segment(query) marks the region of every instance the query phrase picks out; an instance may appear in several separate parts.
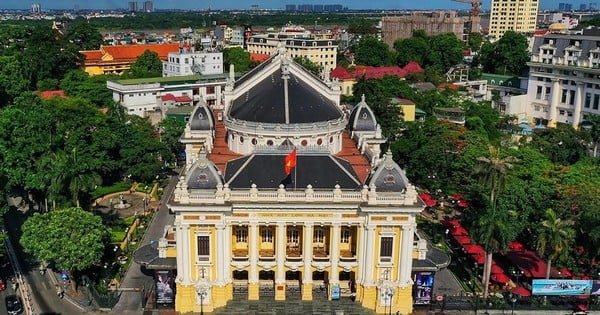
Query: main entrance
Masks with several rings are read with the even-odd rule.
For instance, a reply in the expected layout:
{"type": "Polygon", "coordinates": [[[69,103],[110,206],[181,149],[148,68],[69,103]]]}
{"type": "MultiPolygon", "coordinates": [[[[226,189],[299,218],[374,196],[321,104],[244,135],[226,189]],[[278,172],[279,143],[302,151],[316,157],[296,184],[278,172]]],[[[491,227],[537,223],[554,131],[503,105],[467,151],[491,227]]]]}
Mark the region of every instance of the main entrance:
{"type": "Polygon", "coordinates": [[[259,271],[259,297],[274,297],[275,295],[275,287],[274,285],[275,275],[274,271],[269,271],[261,270],[263,271],[259,271]]]}
{"type": "Polygon", "coordinates": [[[314,271],[312,275],[313,282],[312,291],[313,300],[328,300],[328,276],[329,278],[328,272],[324,271],[314,271]]]}
{"type": "Polygon", "coordinates": [[[297,299],[301,299],[301,285],[302,273],[298,271],[287,271],[285,275],[286,279],[286,298],[297,299]]]}
{"type": "Polygon", "coordinates": [[[233,299],[244,300],[248,298],[248,271],[244,270],[240,271],[236,270],[233,273],[233,299]]]}

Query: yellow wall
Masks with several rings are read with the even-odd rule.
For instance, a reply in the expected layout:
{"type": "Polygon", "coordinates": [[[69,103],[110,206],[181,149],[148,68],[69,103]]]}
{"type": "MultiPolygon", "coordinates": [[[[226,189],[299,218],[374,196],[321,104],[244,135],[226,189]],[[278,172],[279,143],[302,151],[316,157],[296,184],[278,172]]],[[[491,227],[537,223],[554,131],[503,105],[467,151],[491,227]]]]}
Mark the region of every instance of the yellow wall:
{"type": "Polygon", "coordinates": [[[413,104],[409,105],[400,105],[404,115],[404,121],[415,121],[416,111],[416,106],[413,104]]]}

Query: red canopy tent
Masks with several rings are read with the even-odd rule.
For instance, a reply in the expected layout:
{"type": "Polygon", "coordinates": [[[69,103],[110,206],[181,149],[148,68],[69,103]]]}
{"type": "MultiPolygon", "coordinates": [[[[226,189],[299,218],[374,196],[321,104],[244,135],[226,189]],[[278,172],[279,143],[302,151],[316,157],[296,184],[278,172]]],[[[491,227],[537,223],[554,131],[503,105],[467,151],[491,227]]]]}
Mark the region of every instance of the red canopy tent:
{"type": "Polygon", "coordinates": [[[459,193],[455,193],[450,196],[450,198],[457,200],[464,200],[465,198],[465,196],[459,193]]]}
{"type": "Polygon", "coordinates": [[[431,195],[427,193],[423,193],[419,194],[419,197],[424,200],[426,200],[431,199],[431,195]]]}
{"type": "Polygon", "coordinates": [[[527,289],[521,286],[520,286],[513,288],[511,292],[514,294],[524,297],[528,297],[531,296],[531,292],[527,289]]]}
{"type": "Polygon", "coordinates": [[[469,236],[461,235],[456,235],[458,236],[454,236],[454,238],[459,244],[463,245],[470,244],[471,242],[471,240],[469,236]]]}
{"type": "Polygon", "coordinates": [[[468,244],[463,246],[464,250],[469,254],[476,255],[485,255],[485,251],[483,247],[481,245],[475,244],[468,244]]]}
{"type": "Polygon", "coordinates": [[[494,274],[504,273],[504,272],[503,268],[502,268],[496,264],[492,264],[491,269],[491,273],[494,274]]]}
{"type": "Polygon", "coordinates": [[[505,274],[503,273],[500,273],[496,274],[492,274],[490,277],[491,280],[498,283],[506,283],[510,282],[510,278],[505,274]]]}
{"type": "Polygon", "coordinates": [[[462,208],[466,208],[470,205],[469,204],[467,201],[463,200],[459,200],[457,203],[458,206],[462,208]]]}
{"type": "Polygon", "coordinates": [[[471,257],[477,264],[482,265],[485,263],[485,255],[477,254],[473,255],[471,255],[471,257]]]}
{"type": "MultiPolygon", "coordinates": [[[[528,250],[523,250],[519,251],[508,251],[505,256],[518,268],[522,271],[525,276],[529,278],[545,278],[547,266],[546,262],[539,258],[535,252],[528,250]]],[[[555,268],[551,268],[551,277],[558,277],[558,272],[555,268]]]]}
{"type": "Polygon", "coordinates": [[[511,251],[519,251],[524,250],[524,245],[517,241],[513,241],[509,243],[508,250],[511,251]]]}
{"type": "Polygon", "coordinates": [[[447,227],[456,227],[461,226],[461,225],[460,221],[456,219],[452,219],[452,220],[447,219],[443,221],[442,220],[442,224],[447,227]]]}
{"type": "Polygon", "coordinates": [[[453,236],[457,236],[461,235],[464,236],[468,236],[468,232],[464,227],[460,226],[457,227],[450,230],[450,234],[453,236]]]}
{"type": "Polygon", "coordinates": [[[433,207],[433,206],[437,205],[437,201],[432,199],[424,199],[424,201],[425,205],[429,207],[433,207]]]}

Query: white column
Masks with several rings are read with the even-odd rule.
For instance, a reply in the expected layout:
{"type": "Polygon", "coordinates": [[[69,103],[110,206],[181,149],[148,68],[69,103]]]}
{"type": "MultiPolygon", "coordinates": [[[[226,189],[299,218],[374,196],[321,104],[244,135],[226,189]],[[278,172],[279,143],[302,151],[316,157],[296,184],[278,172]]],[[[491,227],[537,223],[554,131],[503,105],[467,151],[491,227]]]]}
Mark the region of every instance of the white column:
{"type": "Polygon", "coordinates": [[[413,245],[414,239],[414,231],[415,229],[413,225],[402,225],[401,241],[401,245],[400,260],[398,266],[398,277],[400,284],[407,284],[411,282],[412,256],[413,245]]]}
{"type": "Polygon", "coordinates": [[[552,92],[551,101],[549,111],[549,120],[553,122],[554,123],[556,123],[557,115],[561,89],[560,86],[560,80],[555,78],[554,80],[553,78],[552,92]]]}
{"type": "Polygon", "coordinates": [[[313,222],[308,222],[304,224],[303,239],[303,243],[304,251],[303,249],[304,266],[303,283],[306,284],[312,283],[312,272],[311,268],[312,258],[312,252],[313,244],[312,246],[313,232],[313,222]]]}
{"type": "Polygon", "coordinates": [[[259,228],[257,223],[253,222],[249,224],[250,233],[249,252],[250,269],[249,278],[249,284],[257,284],[259,279],[258,274],[257,261],[258,263],[258,251],[259,241],[258,232],[259,228]]]}
{"type": "Polygon", "coordinates": [[[373,284],[374,259],[377,250],[375,247],[375,232],[376,226],[365,226],[366,232],[366,245],[365,249],[369,252],[365,252],[365,262],[364,266],[365,270],[364,275],[364,279],[363,283],[367,285],[373,284]]]}
{"type": "Polygon", "coordinates": [[[275,280],[276,284],[281,284],[285,283],[285,272],[284,268],[286,247],[285,244],[286,239],[285,230],[286,225],[285,222],[277,222],[277,244],[276,249],[277,269],[276,278],[275,280]]]}
{"type": "MultiPolygon", "coordinates": [[[[182,278],[183,282],[187,284],[192,282],[191,277],[191,271],[190,269],[192,265],[194,265],[195,261],[193,261],[191,257],[192,257],[191,253],[195,253],[193,254],[196,255],[195,249],[189,246],[191,242],[190,239],[190,226],[187,224],[182,224],[181,231],[183,235],[182,239],[183,251],[183,259],[184,265],[182,278]]],[[[178,271],[179,273],[179,268],[178,271]]]]}
{"type": "MultiPolygon", "coordinates": [[[[358,239],[357,258],[358,263],[357,270],[356,279],[357,283],[362,283],[364,278],[365,264],[365,259],[368,255],[365,254],[366,248],[366,244],[365,240],[366,236],[366,231],[364,226],[360,225],[356,227],[360,232],[360,238],[358,239]]],[[[358,236],[358,230],[357,233],[358,236]]]]}
{"type": "Polygon", "coordinates": [[[334,284],[339,282],[339,258],[340,252],[339,248],[340,240],[340,223],[333,223],[332,227],[333,229],[331,244],[332,245],[331,256],[331,264],[332,262],[331,268],[330,283],[334,284]]]}
{"type": "Polygon", "coordinates": [[[224,239],[225,239],[224,235],[225,225],[223,224],[214,225],[216,230],[217,257],[217,261],[216,265],[217,271],[217,277],[216,282],[220,284],[224,284],[224,277],[226,265],[225,256],[225,248],[224,239]]]}
{"type": "Polygon", "coordinates": [[[577,82],[577,86],[575,102],[575,107],[573,115],[573,119],[572,126],[577,129],[580,123],[583,99],[583,93],[584,83],[582,82],[577,82]]]}
{"type": "Polygon", "coordinates": [[[223,244],[224,250],[224,282],[226,283],[230,283],[231,281],[231,277],[230,266],[232,249],[231,248],[232,241],[231,236],[232,238],[231,226],[227,225],[226,225],[224,229],[224,246],[223,244]]]}
{"type": "Polygon", "coordinates": [[[175,220],[176,232],[176,245],[177,257],[181,258],[176,260],[177,267],[178,273],[177,279],[183,283],[184,283],[185,266],[191,265],[191,262],[185,261],[185,252],[191,249],[184,247],[184,241],[185,233],[181,223],[178,219],[175,220]]]}

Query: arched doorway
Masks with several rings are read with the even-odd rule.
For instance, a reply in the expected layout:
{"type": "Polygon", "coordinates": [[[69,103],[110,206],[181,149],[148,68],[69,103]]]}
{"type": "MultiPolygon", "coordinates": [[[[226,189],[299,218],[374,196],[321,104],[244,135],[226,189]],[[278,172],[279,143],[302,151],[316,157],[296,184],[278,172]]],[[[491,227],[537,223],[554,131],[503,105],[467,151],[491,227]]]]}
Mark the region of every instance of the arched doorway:
{"type": "Polygon", "coordinates": [[[356,287],[355,274],[353,271],[347,272],[342,270],[339,274],[340,286],[341,292],[340,292],[342,297],[350,297],[355,296],[352,294],[356,292],[356,287]]]}
{"type": "Polygon", "coordinates": [[[312,273],[313,285],[312,290],[313,300],[328,300],[328,280],[329,276],[327,271],[315,271],[312,273]]]}
{"type": "Polygon", "coordinates": [[[259,296],[262,297],[274,297],[275,293],[275,289],[274,284],[275,275],[274,271],[270,270],[262,270],[260,271],[259,272],[259,296]]]}
{"type": "Polygon", "coordinates": [[[299,271],[294,271],[288,270],[290,271],[286,271],[285,277],[286,281],[286,298],[301,298],[301,285],[302,273],[299,271]]]}
{"type": "Polygon", "coordinates": [[[244,300],[248,298],[248,271],[244,270],[234,270],[232,274],[233,282],[233,299],[242,299],[244,300]]]}

